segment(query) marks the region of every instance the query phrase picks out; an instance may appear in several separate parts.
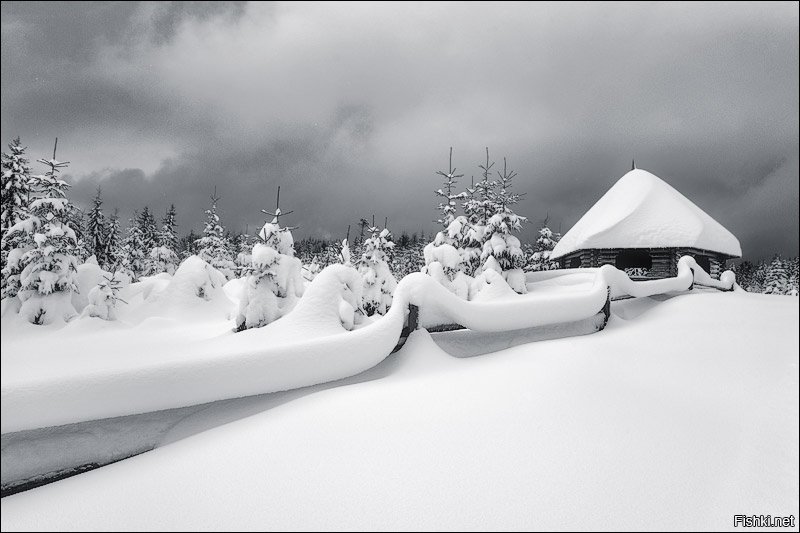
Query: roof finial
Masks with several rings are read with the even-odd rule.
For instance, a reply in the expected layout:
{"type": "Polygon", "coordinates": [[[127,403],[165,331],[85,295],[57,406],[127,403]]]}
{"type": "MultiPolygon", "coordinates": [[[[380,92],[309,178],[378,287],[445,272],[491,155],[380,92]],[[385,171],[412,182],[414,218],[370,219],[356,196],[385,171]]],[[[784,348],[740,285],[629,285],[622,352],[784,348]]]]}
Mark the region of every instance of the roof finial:
{"type": "Polygon", "coordinates": [[[632,158],[632,163],[631,170],[635,170],[636,168],[635,164],[635,160],[633,159],[632,158]]]}

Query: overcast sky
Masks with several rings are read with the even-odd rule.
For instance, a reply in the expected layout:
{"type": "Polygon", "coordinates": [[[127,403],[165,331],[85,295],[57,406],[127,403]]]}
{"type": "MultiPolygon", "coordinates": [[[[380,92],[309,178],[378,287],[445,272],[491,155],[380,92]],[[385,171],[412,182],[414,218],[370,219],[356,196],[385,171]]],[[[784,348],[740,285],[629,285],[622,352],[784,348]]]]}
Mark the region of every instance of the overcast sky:
{"type": "Polygon", "coordinates": [[[33,160],[52,153],[53,138],[59,137],[59,159],[70,161],[71,199],[86,206],[100,183],[108,211],[117,206],[124,218],[145,204],[161,213],[171,201],[177,205],[180,231],[200,230],[209,196],[217,186],[222,223],[235,232],[263,222],[260,208],[273,209],[276,186],[282,185],[282,208],[296,211],[286,222],[302,226],[295,236],[343,237],[348,224],[373,213],[396,233],[434,229],[438,169],[446,168],[450,145],[459,171],[477,178],[486,145],[496,161],[504,156],[519,174],[515,187],[527,195],[517,211],[533,220],[522,236],[529,240],[545,215],[564,233],[635,162],[669,182],[739,237],[746,258],[798,253],[798,4],[414,4],[323,3],[318,4],[2,2],[2,142],[20,135],[33,160]]]}

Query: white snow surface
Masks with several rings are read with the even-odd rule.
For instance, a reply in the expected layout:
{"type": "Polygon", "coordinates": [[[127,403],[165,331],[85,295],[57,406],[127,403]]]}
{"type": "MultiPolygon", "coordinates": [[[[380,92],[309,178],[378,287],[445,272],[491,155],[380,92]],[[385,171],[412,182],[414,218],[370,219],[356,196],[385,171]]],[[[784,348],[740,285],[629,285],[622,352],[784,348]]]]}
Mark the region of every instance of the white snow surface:
{"type": "MultiPolygon", "coordinates": [[[[194,405],[219,400],[293,389],[348,377],[373,367],[389,355],[398,340],[410,304],[419,305],[421,327],[456,323],[475,331],[500,332],[582,320],[596,315],[603,307],[610,289],[611,296],[627,294],[640,297],[688,289],[694,280],[724,287],[724,283],[712,279],[688,256],[680,259],[677,278],[635,282],[609,264],[600,268],[582,291],[536,291],[518,296],[496,272],[489,270],[478,301],[464,301],[425,273],[406,275],[395,291],[392,308],[383,317],[356,327],[353,303],[354,270],[344,265],[331,265],[314,278],[291,313],[269,325],[234,334],[232,317],[236,304],[227,295],[224,276],[197,257],[186,259],[165,287],[148,295],[135,309],[119,313],[124,320],[115,325],[93,317],[70,322],[61,329],[41,330],[12,313],[3,314],[2,357],[2,433],[194,405]]],[[[130,303],[136,295],[132,285],[122,297],[130,303]]],[[[147,281],[151,286],[170,275],[162,274],[147,281]]]]}
{"type": "Polygon", "coordinates": [[[552,259],[583,249],[673,247],[693,247],[722,253],[736,257],[741,257],[741,247],[737,238],[719,223],[674,188],[656,176],[642,169],[634,169],[627,173],[612,186],[557,243],[551,254],[552,259]]]}
{"type": "MultiPolygon", "coordinates": [[[[263,411],[94,471],[0,500],[3,530],[733,530],[733,514],[798,515],[798,305],[793,298],[737,292],[698,292],[614,302],[609,326],[599,334],[534,342],[537,333],[520,331],[497,337],[466,331],[432,335],[418,330],[401,351],[359,379],[335,386],[265,396],[263,411]]],[[[307,296],[323,299],[330,295],[311,284],[307,296]]],[[[192,423],[192,417],[173,429],[178,436],[192,423]]],[[[326,355],[337,360],[348,355],[333,349],[326,355]]],[[[232,379],[222,367],[219,381],[232,379]]]]}

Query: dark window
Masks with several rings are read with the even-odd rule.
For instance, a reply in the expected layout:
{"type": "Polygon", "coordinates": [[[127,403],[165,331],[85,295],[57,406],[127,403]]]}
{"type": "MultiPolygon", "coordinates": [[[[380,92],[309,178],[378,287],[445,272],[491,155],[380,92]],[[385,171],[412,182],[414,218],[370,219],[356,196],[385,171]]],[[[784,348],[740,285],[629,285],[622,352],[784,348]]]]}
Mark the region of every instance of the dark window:
{"type": "Polygon", "coordinates": [[[706,273],[710,273],[710,260],[708,256],[698,255],[694,257],[696,262],[706,273]]]}
{"type": "Polygon", "coordinates": [[[646,250],[629,249],[631,250],[622,250],[618,252],[615,261],[615,267],[621,270],[631,268],[635,268],[652,269],[652,259],[650,253],[646,250]]]}
{"type": "Polygon", "coordinates": [[[581,266],[581,258],[578,256],[571,258],[569,264],[569,268],[580,268],[581,266]]]}

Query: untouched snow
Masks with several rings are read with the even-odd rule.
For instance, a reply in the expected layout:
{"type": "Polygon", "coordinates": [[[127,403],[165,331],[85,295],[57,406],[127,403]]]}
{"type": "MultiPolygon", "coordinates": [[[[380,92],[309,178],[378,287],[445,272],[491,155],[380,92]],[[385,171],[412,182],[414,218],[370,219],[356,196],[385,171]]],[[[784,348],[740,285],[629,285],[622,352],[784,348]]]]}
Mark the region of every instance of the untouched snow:
{"type": "MultiPolygon", "coordinates": [[[[609,326],[599,334],[519,344],[504,350],[493,337],[470,332],[414,333],[404,348],[363,376],[363,381],[277,394],[267,410],[106,467],[0,500],[2,529],[194,529],[293,530],[316,529],[696,529],[733,530],[733,514],[798,515],[798,306],[794,298],[699,290],[692,293],[614,302],[609,326]]],[[[514,332],[515,343],[525,341],[525,332],[514,332]]]]}
{"type": "Polygon", "coordinates": [[[736,237],[673,187],[645,170],[634,169],[619,179],[559,241],[551,253],[551,258],[557,258],[581,249],[673,247],[692,247],[719,252],[736,257],[741,257],[741,247],[736,237]]]}

